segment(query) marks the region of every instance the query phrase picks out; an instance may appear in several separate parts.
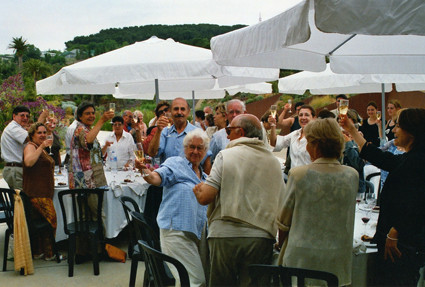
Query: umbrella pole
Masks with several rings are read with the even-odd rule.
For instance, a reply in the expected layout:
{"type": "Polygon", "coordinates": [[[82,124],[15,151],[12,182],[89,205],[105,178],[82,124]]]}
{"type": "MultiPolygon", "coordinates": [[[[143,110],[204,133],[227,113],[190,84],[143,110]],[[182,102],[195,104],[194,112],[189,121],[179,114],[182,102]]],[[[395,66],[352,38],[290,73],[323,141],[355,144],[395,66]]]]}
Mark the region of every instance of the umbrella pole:
{"type": "Polygon", "coordinates": [[[381,120],[382,136],[381,141],[384,141],[385,139],[385,84],[383,83],[381,83],[381,106],[382,104],[381,110],[382,108],[381,115],[381,120]]]}
{"type": "Polygon", "coordinates": [[[195,123],[195,92],[196,91],[192,90],[192,109],[193,119],[193,123],[195,123]]]}
{"type": "Polygon", "coordinates": [[[159,100],[159,88],[158,79],[155,79],[155,93],[156,103],[158,106],[159,100]]]}

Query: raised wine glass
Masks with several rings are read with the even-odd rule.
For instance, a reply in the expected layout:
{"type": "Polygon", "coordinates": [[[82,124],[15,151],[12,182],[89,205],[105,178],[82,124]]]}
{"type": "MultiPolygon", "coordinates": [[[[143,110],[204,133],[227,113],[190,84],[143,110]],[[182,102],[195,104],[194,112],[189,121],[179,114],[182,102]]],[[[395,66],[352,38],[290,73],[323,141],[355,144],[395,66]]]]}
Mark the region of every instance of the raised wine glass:
{"type": "Polygon", "coordinates": [[[377,116],[376,114],[377,120],[379,120],[381,119],[381,111],[377,111],[377,116]]]}
{"type": "Polygon", "coordinates": [[[109,106],[109,111],[111,111],[115,113],[115,103],[110,103],[109,106]]]}
{"type": "Polygon", "coordinates": [[[344,99],[342,99],[339,101],[338,110],[339,114],[342,115],[346,115],[348,111],[349,103],[349,101],[344,99]]]}
{"type": "Polygon", "coordinates": [[[292,113],[292,109],[291,111],[292,107],[292,100],[290,99],[288,99],[289,109],[289,111],[287,112],[292,113]]]}
{"type": "MultiPolygon", "coordinates": [[[[273,118],[276,118],[277,110],[277,105],[271,105],[270,109],[271,115],[273,118]]],[[[275,124],[270,124],[273,126],[275,126],[275,124]]]]}
{"type": "Polygon", "coordinates": [[[49,147],[49,155],[52,156],[53,156],[53,154],[51,150],[51,147],[53,143],[53,134],[50,134],[46,136],[46,140],[51,140],[51,142],[48,147],[49,147]]]}
{"type": "MultiPolygon", "coordinates": [[[[138,149],[134,151],[134,153],[137,159],[144,164],[145,162],[145,158],[143,149],[138,149]]],[[[148,175],[148,174],[145,173],[143,169],[142,170],[142,176],[144,177],[148,175]]]]}

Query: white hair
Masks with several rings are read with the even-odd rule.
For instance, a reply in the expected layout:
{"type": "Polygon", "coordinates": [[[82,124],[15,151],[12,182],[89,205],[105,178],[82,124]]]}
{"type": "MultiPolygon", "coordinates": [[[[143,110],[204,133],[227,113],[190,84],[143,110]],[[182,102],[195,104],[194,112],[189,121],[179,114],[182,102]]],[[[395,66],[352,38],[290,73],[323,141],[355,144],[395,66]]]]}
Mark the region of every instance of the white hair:
{"type": "Polygon", "coordinates": [[[194,138],[200,138],[203,142],[203,143],[205,150],[208,150],[209,148],[209,144],[210,140],[207,134],[201,129],[197,128],[189,132],[185,137],[183,141],[183,146],[186,147],[191,143],[194,138]]]}
{"type": "Polygon", "coordinates": [[[246,110],[246,106],[244,102],[238,99],[233,99],[229,101],[226,104],[226,112],[228,112],[228,106],[231,104],[237,103],[238,104],[242,107],[242,112],[245,112],[246,110]]]}

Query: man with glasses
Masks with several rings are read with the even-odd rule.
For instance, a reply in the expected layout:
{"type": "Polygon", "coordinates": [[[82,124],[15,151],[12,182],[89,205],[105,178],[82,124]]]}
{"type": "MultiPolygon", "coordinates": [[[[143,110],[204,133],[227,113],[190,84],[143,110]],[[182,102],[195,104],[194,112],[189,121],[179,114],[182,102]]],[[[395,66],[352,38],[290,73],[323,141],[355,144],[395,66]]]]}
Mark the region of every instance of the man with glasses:
{"type": "Polygon", "coordinates": [[[136,148],[132,135],[124,130],[124,121],[123,117],[119,116],[115,116],[112,120],[113,128],[113,132],[110,133],[106,139],[105,144],[102,148],[102,154],[108,158],[112,149],[114,150],[117,158],[117,168],[128,167],[131,162],[136,158],[133,151],[137,149],[136,148]]]}
{"type": "MultiPolygon", "coordinates": [[[[229,142],[225,129],[222,129],[213,134],[211,139],[210,148],[211,153],[212,153],[211,157],[211,161],[213,162],[218,153],[226,147],[229,142]]],[[[227,119],[230,124],[236,116],[246,113],[246,108],[244,102],[237,99],[233,99],[226,103],[226,109],[227,119]]]]}
{"type": "Polygon", "coordinates": [[[242,114],[234,118],[229,126],[224,129],[230,142],[225,149],[219,152],[215,160],[210,174],[206,181],[195,186],[193,191],[199,203],[203,205],[209,204],[208,223],[208,242],[210,253],[210,277],[209,286],[249,286],[248,264],[271,264],[272,258],[273,245],[277,231],[275,220],[280,197],[284,192],[285,186],[279,162],[262,141],[263,133],[261,123],[254,115],[242,114]]]}
{"type": "MultiPolygon", "coordinates": [[[[29,123],[30,113],[29,107],[21,106],[16,106],[12,112],[12,121],[7,125],[2,134],[1,139],[1,156],[5,163],[5,167],[3,170],[3,177],[11,189],[22,189],[22,179],[23,173],[22,164],[23,152],[24,146],[28,140],[28,133],[26,129],[29,123]]],[[[44,121],[44,120],[48,112],[43,112],[40,116],[39,121],[44,121]]]]}

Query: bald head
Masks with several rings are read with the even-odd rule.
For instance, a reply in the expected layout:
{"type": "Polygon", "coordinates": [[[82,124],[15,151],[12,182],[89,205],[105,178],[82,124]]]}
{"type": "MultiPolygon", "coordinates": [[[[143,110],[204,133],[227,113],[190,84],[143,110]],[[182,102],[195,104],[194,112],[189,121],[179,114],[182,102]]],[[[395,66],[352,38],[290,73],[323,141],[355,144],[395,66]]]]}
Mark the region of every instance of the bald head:
{"type": "Polygon", "coordinates": [[[236,116],[233,120],[231,126],[237,126],[241,127],[244,131],[244,136],[250,138],[259,138],[261,141],[263,137],[262,127],[260,122],[258,118],[253,115],[249,114],[243,114],[236,116]]]}
{"type": "Polygon", "coordinates": [[[173,106],[177,105],[181,106],[179,105],[184,105],[188,108],[186,109],[190,109],[190,107],[186,100],[184,98],[178,97],[180,98],[176,98],[172,101],[171,108],[173,108],[173,106]]]}

